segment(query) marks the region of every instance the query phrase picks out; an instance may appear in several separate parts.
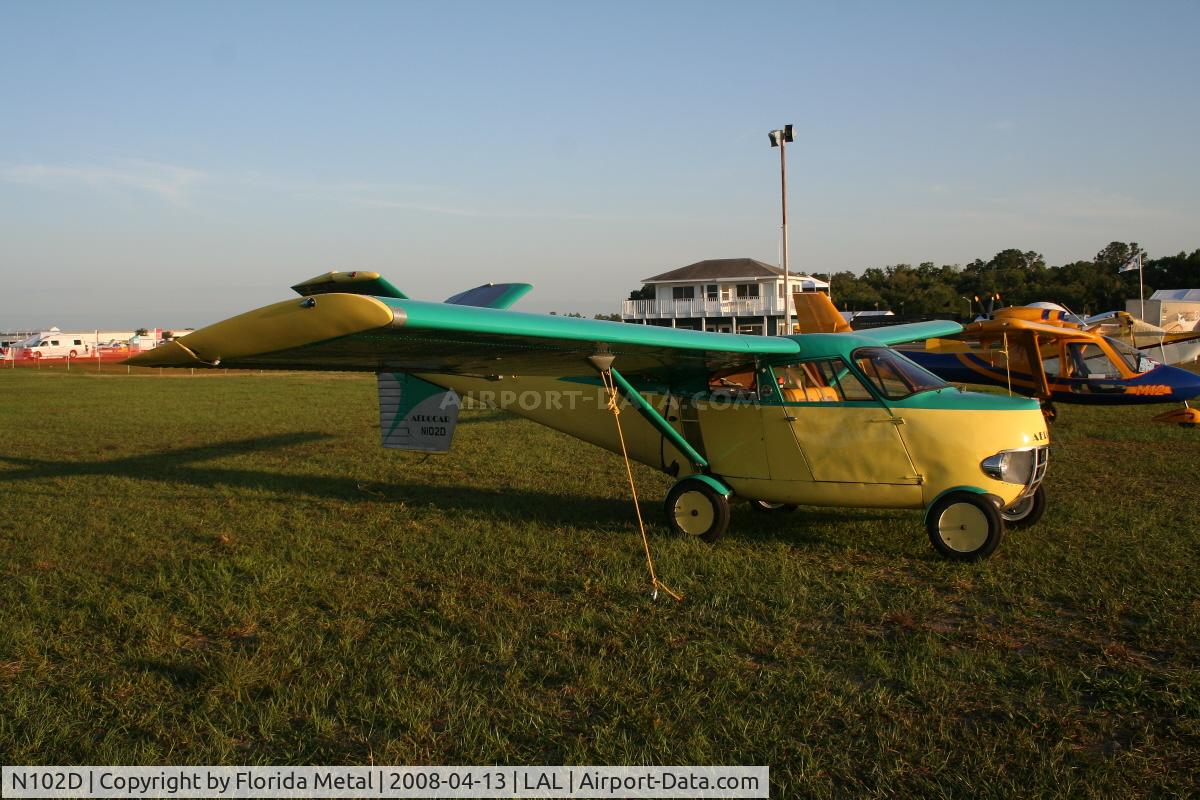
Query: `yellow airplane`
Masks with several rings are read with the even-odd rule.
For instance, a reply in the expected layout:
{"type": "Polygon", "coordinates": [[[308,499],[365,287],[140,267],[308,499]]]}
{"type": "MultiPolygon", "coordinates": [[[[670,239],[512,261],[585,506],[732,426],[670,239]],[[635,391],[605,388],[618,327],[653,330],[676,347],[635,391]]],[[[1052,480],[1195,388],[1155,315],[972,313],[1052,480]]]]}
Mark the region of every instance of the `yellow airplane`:
{"type": "Polygon", "coordinates": [[[1173,365],[1196,362],[1200,355],[1200,330],[1167,330],[1136,318],[1124,311],[1115,311],[1084,318],[1081,325],[1084,329],[1123,343],[1136,350],[1142,355],[1161,364],[1173,365]]]}
{"type": "Polygon", "coordinates": [[[714,541],[726,531],[735,499],[772,511],[801,505],[924,509],[926,530],[935,549],[948,559],[973,560],[992,554],[1009,524],[1033,524],[1044,511],[1048,432],[1036,401],[955,389],[898,353],[889,345],[961,331],[958,323],[938,321],[854,333],[776,337],[733,335],[514,312],[506,308],[530,288],[528,284],[488,284],[437,303],[411,300],[375,272],[332,272],[293,286],[302,298],[279,302],[203,328],[128,360],[130,364],[158,367],[213,367],[366,371],[378,374],[383,446],[438,453],[450,448],[461,397],[475,398],[663,471],[677,480],[666,498],[667,521],[677,533],[714,541]],[[622,404],[639,412],[618,416],[622,404]]]}

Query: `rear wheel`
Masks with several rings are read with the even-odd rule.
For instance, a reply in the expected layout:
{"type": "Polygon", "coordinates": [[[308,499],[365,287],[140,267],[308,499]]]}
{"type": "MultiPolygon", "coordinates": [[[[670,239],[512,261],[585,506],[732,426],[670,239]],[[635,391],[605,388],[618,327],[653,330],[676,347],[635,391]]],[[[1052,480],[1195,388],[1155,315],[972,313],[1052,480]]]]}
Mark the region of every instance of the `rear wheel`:
{"type": "Polygon", "coordinates": [[[1019,527],[1027,527],[1036,524],[1042,516],[1046,507],[1046,497],[1044,487],[1040,484],[1033,494],[1023,499],[1009,508],[1000,512],[1006,526],[1019,527]]]}
{"type": "Polygon", "coordinates": [[[974,561],[988,557],[999,545],[1004,533],[1004,521],[996,507],[987,496],[966,491],[954,491],[945,495],[932,505],[927,515],[927,531],[933,547],[946,558],[959,561],[974,561]]]}
{"type": "Polygon", "coordinates": [[[668,520],[672,529],[678,533],[711,542],[720,538],[727,530],[730,517],[729,504],[725,496],[715,490],[705,482],[693,479],[685,479],[674,486],[668,494],[665,503],[668,520]]]}
{"type": "Polygon", "coordinates": [[[73,359],[78,358],[78,354],[76,350],[71,350],[69,354],[69,357],[73,359]]]}

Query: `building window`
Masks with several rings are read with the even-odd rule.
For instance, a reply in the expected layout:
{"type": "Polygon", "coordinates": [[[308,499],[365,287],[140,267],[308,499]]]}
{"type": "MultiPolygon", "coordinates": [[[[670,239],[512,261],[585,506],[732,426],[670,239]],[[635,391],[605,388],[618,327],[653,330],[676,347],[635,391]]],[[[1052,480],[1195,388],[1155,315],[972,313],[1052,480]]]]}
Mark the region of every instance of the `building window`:
{"type": "Polygon", "coordinates": [[[706,295],[706,299],[712,301],[718,300],[718,294],[719,290],[718,285],[710,284],[705,287],[706,295]]]}
{"type": "Polygon", "coordinates": [[[751,284],[739,284],[736,286],[737,298],[744,299],[758,298],[760,294],[759,284],[753,283],[751,284]]]}
{"type": "Polygon", "coordinates": [[[695,287],[691,286],[678,286],[673,288],[673,300],[689,300],[694,299],[695,293],[695,287]]]}
{"type": "Polygon", "coordinates": [[[720,287],[721,297],[721,301],[728,301],[732,299],[732,287],[729,285],[724,285],[720,287]]]}

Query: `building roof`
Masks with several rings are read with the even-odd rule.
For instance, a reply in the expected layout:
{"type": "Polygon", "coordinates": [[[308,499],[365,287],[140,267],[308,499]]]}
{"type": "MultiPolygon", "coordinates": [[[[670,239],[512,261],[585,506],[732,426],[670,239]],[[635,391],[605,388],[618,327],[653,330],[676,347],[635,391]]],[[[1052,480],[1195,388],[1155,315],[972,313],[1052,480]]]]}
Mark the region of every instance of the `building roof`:
{"type": "Polygon", "coordinates": [[[1200,289],[1175,289],[1171,290],[1161,289],[1154,292],[1150,299],[1155,300],[1178,301],[1200,301],[1200,289]]]}
{"type": "Polygon", "coordinates": [[[663,273],[649,278],[643,279],[643,283],[682,281],[726,280],[737,278],[757,278],[782,276],[782,269],[751,258],[732,258],[730,259],[711,259],[698,262],[663,273]]]}

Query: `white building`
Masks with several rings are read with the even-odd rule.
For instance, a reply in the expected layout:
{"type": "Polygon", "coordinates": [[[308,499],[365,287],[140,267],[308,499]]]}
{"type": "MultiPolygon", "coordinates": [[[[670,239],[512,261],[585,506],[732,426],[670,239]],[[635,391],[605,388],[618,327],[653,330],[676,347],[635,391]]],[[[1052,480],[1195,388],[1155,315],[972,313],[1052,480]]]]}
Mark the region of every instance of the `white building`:
{"type": "MultiPolygon", "coordinates": [[[[1145,321],[1158,326],[1169,332],[1182,332],[1200,329],[1200,289],[1176,289],[1174,290],[1157,290],[1145,302],[1145,321]]],[[[1135,317],[1141,317],[1141,300],[1131,299],[1126,301],[1126,311],[1135,317]]]]}
{"type": "Polygon", "coordinates": [[[783,331],[784,302],[791,304],[793,319],[796,315],[791,293],[805,291],[829,291],[829,283],[807,275],[790,273],[786,292],[781,268],[748,258],[705,260],[642,280],[643,292],[653,296],[645,299],[631,299],[624,302],[621,315],[624,322],[713,331],[774,335],[783,331]]]}

